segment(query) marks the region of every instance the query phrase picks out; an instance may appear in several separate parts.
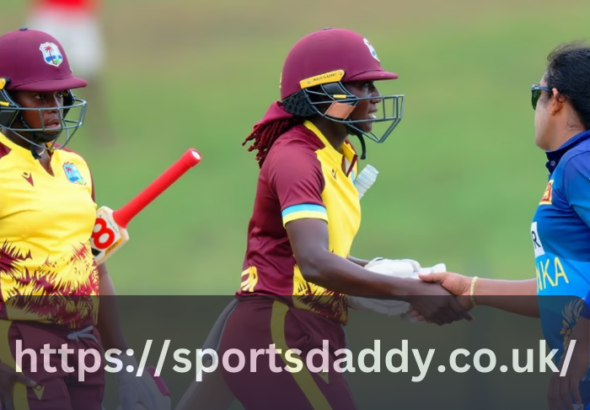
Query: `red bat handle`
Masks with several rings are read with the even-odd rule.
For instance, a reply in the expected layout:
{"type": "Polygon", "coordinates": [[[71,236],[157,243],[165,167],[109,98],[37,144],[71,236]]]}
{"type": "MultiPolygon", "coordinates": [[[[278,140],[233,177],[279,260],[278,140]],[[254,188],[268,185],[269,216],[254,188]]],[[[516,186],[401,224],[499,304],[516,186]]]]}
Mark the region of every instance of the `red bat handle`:
{"type": "Polygon", "coordinates": [[[156,198],[180,178],[185,173],[191,168],[198,164],[201,160],[201,155],[196,149],[189,149],[171,166],[134,198],[128,203],[120,209],[113,212],[113,219],[121,228],[126,228],[129,222],[140,212],[156,198]]]}

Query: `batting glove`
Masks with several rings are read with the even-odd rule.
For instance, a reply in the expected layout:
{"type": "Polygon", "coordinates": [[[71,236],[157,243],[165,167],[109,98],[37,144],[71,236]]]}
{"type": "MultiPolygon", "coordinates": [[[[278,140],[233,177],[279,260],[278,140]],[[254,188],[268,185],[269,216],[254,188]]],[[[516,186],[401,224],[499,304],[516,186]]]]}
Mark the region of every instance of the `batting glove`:
{"type": "MultiPolygon", "coordinates": [[[[410,259],[394,260],[390,259],[376,258],[368,263],[365,268],[373,272],[393,277],[408,278],[413,278],[420,280],[418,274],[423,273],[445,272],[447,267],[443,264],[438,264],[432,267],[422,268],[418,262],[410,259]]],[[[416,318],[412,317],[410,311],[410,305],[406,302],[395,300],[387,300],[355,296],[347,296],[348,307],[358,311],[363,311],[381,314],[389,316],[401,316],[402,319],[410,323],[419,323],[416,318]]]]}
{"type": "Polygon", "coordinates": [[[161,377],[156,377],[154,367],[146,367],[139,378],[135,372],[138,367],[137,360],[133,357],[122,357],[123,366],[123,370],[117,374],[117,378],[119,387],[120,405],[116,410],[171,410],[171,402],[170,393],[165,383],[161,377]],[[127,366],[133,366],[134,372],[126,372],[127,366]]]}

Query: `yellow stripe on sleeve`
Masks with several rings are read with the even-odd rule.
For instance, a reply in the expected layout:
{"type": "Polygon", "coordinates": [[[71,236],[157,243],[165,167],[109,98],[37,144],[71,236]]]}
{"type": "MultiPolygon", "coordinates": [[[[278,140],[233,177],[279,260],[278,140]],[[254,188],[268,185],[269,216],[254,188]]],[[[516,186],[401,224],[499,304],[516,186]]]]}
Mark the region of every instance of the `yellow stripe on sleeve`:
{"type": "Polygon", "coordinates": [[[294,212],[284,216],[283,219],[283,227],[289,222],[299,219],[320,219],[328,222],[327,214],[325,212],[309,211],[301,211],[297,212],[294,212]]]}

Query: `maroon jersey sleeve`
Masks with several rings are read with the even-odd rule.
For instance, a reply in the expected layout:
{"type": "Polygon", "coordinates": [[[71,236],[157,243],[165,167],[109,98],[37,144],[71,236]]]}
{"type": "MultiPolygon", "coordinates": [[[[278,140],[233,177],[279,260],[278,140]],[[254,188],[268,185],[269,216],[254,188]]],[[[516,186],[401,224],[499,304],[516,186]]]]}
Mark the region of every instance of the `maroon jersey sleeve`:
{"type": "Polygon", "coordinates": [[[279,200],[283,225],[296,219],[313,218],[328,221],[326,208],[322,199],[322,194],[325,184],[320,162],[312,148],[305,146],[292,145],[282,149],[274,155],[269,157],[269,185],[279,200]]]}

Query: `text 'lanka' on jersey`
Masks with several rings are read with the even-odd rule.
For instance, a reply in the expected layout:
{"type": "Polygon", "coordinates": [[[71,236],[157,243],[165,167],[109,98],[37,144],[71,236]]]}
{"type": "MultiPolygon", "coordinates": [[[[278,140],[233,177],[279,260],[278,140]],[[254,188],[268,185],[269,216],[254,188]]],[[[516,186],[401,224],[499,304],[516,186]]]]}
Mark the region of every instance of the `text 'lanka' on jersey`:
{"type": "Polygon", "coordinates": [[[555,151],[547,152],[547,167],[550,173],[547,185],[533,219],[531,233],[536,265],[537,287],[544,336],[551,348],[560,350],[555,359],[560,360],[569,341],[569,337],[584,304],[584,300],[590,288],[590,130],[575,136],[555,151]]]}

